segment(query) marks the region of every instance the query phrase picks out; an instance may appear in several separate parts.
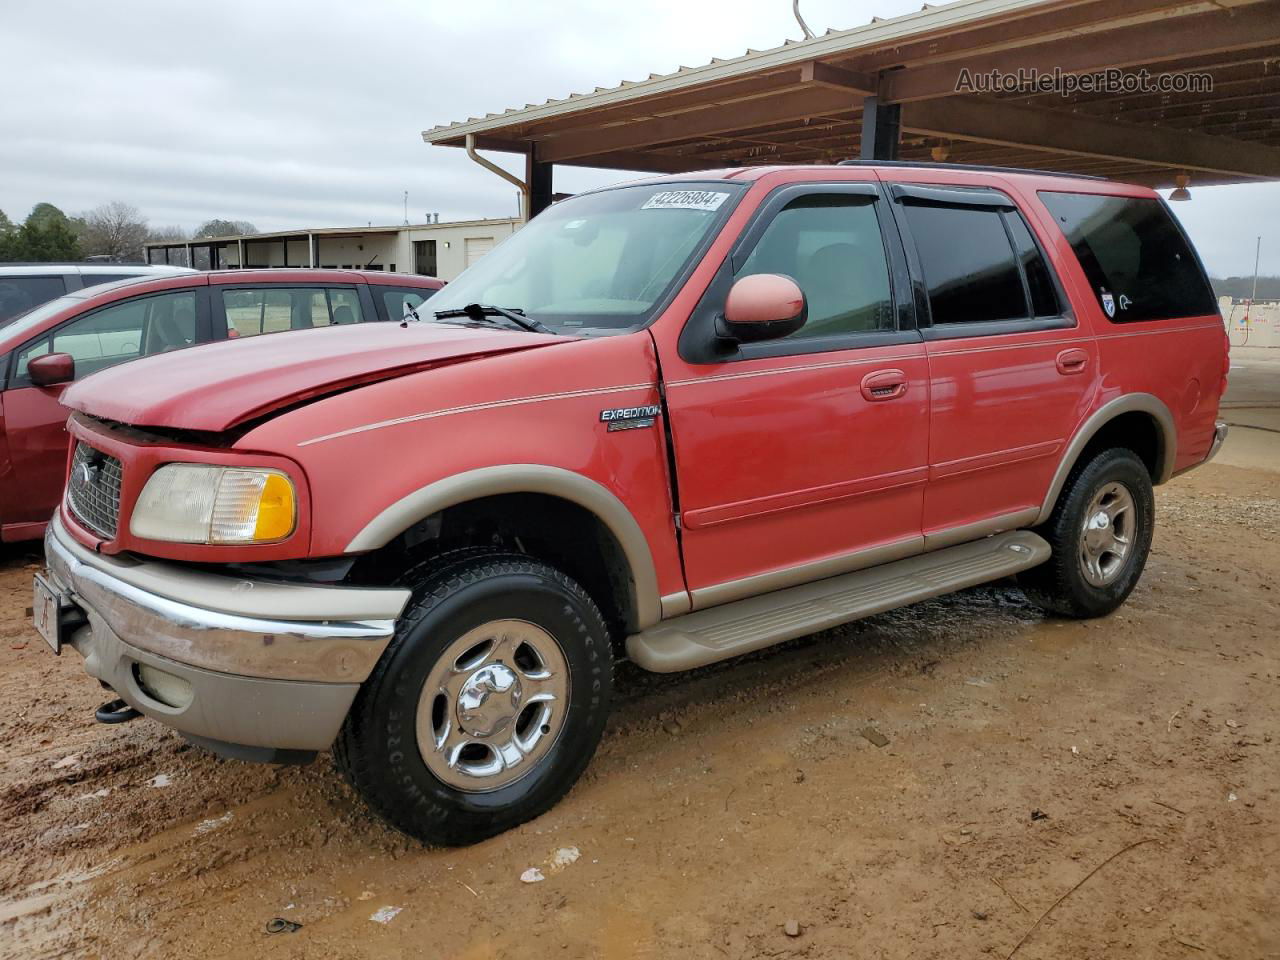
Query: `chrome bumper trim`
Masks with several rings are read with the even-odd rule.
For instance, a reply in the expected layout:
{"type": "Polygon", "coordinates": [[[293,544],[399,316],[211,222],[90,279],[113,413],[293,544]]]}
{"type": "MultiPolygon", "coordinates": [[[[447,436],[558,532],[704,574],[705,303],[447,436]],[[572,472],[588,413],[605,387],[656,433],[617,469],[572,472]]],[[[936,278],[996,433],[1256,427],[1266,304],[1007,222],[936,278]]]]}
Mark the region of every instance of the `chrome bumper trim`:
{"type": "Polygon", "coordinates": [[[1210,449],[1203,462],[1207,463],[1215,457],[1222,447],[1229,432],[1227,423],[1220,420],[1215,423],[1215,428],[1214,437],[1210,449]]]}
{"type": "MultiPolygon", "coordinates": [[[[111,558],[101,558],[74,542],[55,515],[45,534],[46,560],[51,575],[72,600],[100,618],[111,631],[131,646],[182,664],[245,677],[337,683],[360,683],[368,676],[395,631],[394,618],[306,620],[307,596],[312,589],[323,596],[326,607],[333,605],[335,592],[344,588],[301,586],[289,593],[291,609],[280,619],[205,608],[163,596],[125,581],[113,572],[111,558]]],[[[251,594],[254,581],[240,581],[251,594]]],[[[156,563],[149,565],[162,570],[168,565],[156,563]]],[[[363,592],[356,588],[345,588],[355,595],[363,592]]]]}

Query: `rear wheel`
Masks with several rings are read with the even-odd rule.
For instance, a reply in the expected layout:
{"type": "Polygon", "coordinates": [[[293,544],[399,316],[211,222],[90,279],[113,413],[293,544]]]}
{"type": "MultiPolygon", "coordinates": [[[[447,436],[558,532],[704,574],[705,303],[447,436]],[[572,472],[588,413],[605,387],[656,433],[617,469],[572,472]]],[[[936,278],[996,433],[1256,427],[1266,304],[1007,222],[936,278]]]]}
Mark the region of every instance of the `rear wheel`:
{"type": "Polygon", "coordinates": [[[1072,470],[1049,521],[1036,531],[1049,542],[1054,552],[1047,563],[1017,576],[1028,597],[1048,612],[1081,619],[1109,614],[1122,604],[1139,580],[1149,552],[1154,526],[1154,497],[1150,475],[1141,460],[1129,449],[1113,448],[1101,452],[1072,470]]]}
{"type": "Polygon", "coordinates": [[[438,561],[409,574],[415,593],[390,645],[357,698],[335,746],[335,759],[353,786],[378,814],[406,833],[432,844],[459,845],[484,839],[541,814],[569,790],[587,764],[604,729],[612,686],[612,651],[607,630],[597,606],[576,582],[545,564],[518,555],[472,554],[439,565],[438,561]]]}

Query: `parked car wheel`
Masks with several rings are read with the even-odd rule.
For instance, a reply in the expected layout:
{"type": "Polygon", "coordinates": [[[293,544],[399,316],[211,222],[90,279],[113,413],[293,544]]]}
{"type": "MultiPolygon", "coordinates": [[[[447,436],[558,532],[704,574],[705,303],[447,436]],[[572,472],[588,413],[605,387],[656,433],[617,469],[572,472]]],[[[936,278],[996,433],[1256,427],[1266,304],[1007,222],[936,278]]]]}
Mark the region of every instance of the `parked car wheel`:
{"type": "Polygon", "coordinates": [[[589,761],[600,739],[610,704],[613,666],[610,638],[599,608],[576,582],[550,566],[520,555],[487,553],[428,563],[408,574],[415,592],[389,647],[355,701],[335,747],[335,758],[349,781],[378,814],[404,832],[433,845],[461,845],[477,842],[542,814],[570,789],[589,761]]]}
{"type": "Polygon", "coordinates": [[[1121,605],[1137,583],[1149,554],[1154,524],[1154,498],[1151,477],[1141,460],[1129,449],[1115,448],[1103,451],[1074,468],[1047,523],[1037,530],[1050,544],[1054,552],[1048,562],[1017,577],[1029,598],[1048,612],[1079,619],[1106,615],[1121,605]]]}

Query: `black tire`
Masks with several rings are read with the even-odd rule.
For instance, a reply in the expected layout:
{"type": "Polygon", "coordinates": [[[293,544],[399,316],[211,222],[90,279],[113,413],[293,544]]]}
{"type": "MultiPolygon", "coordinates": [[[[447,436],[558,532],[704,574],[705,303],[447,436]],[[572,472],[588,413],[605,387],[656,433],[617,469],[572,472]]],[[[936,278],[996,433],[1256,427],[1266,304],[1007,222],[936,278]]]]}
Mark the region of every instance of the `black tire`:
{"type": "Polygon", "coordinates": [[[1111,447],[1076,465],[1067,479],[1050,519],[1036,531],[1052,546],[1052,558],[1043,565],[1018,575],[1018,582],[1029,598],[1046,612],[1073,618],[1094,618],[1111,613],[1123,603],[1139,580],[1149,553],[1154,527],[1154,494],[1148,469],[1132,450],[1111,447]],[[1087,580],[1085,562],[1081,559],[1086,514],[1097,495],[1112,484],[1121,484],[1132,498],[1134,507],[1129,551],[1108,582],[1100,586],[1087,580]]]}
{"type": "Polygon", "coordinates": [[[613,650],[605,621],[595,603],[575,581],[548,565],[521,555],[463,551],[445,558],[435,558],[410,571],[403,580],[414,593],[399,622],[395,636],[355,700],[334,747],[335,762],[358,793],[378,815],[403,832],[429,844],[447,846],[471,844],[510,829],[545,812],[571,788],[586,767],[602,735],[612,698],[613,650]],[[431,772],[419,749],[417,729],[418,702],[424,684],[448,647],[469,631],[496,620],[517,620],[532,624],[553,636],[568,667],[568,705],[553,743],[518,780],[485,793],[454,788],[431,772]]]}

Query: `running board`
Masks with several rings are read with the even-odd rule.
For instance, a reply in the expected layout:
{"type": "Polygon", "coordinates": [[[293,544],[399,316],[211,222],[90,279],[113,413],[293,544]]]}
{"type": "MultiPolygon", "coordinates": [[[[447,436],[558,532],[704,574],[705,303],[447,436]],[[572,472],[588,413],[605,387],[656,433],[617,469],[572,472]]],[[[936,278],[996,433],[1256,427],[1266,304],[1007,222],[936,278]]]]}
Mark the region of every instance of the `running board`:
{"type": "Polygon", "coordinates": [[[973,542],[679,616],[627,638],[628,657],[643,669],[663,673],[692,669],[895,608],[1024,571],[1050,559],[1049,543],[1030,531],[1011,531],[973,542]]]}

